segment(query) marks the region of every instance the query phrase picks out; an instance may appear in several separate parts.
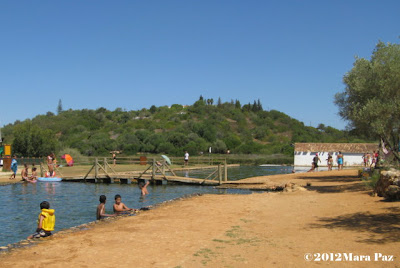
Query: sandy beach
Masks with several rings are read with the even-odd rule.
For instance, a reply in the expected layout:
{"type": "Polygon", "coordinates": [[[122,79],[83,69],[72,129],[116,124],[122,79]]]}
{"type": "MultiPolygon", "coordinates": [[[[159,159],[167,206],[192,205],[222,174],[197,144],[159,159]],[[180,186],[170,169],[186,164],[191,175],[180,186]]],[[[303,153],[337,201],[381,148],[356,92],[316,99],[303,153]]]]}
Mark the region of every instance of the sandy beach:
{"type": "Polygon", "coordinates": [[[262,188],[266,185],[294,183],[293,191],[268,193],[262,191],[247,195],[208,195],[198,196],[165,204],[149,211],[140,212],[137,216],[121,218],[115,221],[100,223],[89,229],[69,234],[58,234],[34,246],[0,254],[1,267],[187,267],[305,267],[327,265],[338,267],[400,267],[400,208],[398,202],[385,202],[379,197],[372,197],[361,181],[357,178],[357,170],[304,173],[252,178],[246,180],[259,184],[240,186],[262,188]],[[318,254],[332,253],[335,259],[317,260],[318,254]],[[355,261],[363,256],[365,261],[355,261]],[[343,261],[337,261],[340,253],[343,261]],[[303,188],[308,182],[311,186],[303,188]]]}

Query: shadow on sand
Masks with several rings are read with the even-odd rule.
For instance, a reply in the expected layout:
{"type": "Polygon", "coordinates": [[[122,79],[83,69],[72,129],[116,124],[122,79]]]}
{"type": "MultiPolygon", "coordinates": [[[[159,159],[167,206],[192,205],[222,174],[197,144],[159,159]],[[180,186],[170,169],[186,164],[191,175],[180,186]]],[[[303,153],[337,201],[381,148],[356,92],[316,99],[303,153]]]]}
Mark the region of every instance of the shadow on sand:
{"type": "Polygon", "coordinates": [[[369,233],[369,239],[360,240],[357,242],[375,244],[382,244],[396,242],[400,241],[400,207],[390,207],[392,208],[387,208],[388,212],[379,214],[372,214],[367,212],[363,213],[359,213],[349,214],[331,218],[319,218],[320,223],[311,225],[311,228],[343,229],[361,233],[369,233]]]}
{"type": "Polygon", "coordinates": [[[330,176],[305,176],[298,179],[300,179],[311,183],[311,186],[307,186],[306,188],[312,191],[316,191],[320,193],[330,193],[351,192],[355,192],[368,191],[368,189],[362,181],[356,176],[338,176],[332,175],[330,176]],[[335,185],[312,185],[313,183],[317,183],[322,182],[329,183],[335,185]]]}

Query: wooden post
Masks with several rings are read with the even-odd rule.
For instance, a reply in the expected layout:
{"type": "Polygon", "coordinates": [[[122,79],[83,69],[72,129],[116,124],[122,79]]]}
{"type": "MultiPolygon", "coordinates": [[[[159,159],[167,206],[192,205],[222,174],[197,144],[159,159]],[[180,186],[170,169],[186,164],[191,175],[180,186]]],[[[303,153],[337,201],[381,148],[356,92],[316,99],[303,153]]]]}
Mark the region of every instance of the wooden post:
{"type": "Polygon", "coordinates": [[[228,178],[228,177],[227,162],[225,158],[224,165],[224,181],[227,182],[228,178]]]}
{"type": "Polygon", "coordinates": [[[155,179],[156,167],[156,163],[155,158],[153,158],[152,167],[152,179],[155,179]]]}
{"type": "Polygon", "coordinates": [[[222,168],[220,164],[218,164],[218,173],[219,183],[221,186],[222,182],[222,168]]]}
{"type": "Polygon", "coordinates": [[[104,158],[104,169],[107,174],[107,158],[104,158]]]}
{"type": "Polygon", "coordinates": [[[98,177],[98,158],[95,158],[95,165],[94,163],[95,171],[95,179],[99,178],[98,177]]]}

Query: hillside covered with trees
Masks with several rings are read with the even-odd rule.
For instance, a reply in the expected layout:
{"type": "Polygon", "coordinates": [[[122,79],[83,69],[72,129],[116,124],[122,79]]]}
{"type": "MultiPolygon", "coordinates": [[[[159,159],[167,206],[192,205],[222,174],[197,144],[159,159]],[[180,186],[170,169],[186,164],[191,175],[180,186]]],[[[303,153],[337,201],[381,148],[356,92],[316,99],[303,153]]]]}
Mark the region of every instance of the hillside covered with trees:
{"type": "Polygon", "coordinates": [[[74,148],[78,150],[84,155],[108,155],[110,151],[116,150],[121,151],[125,155],[133,155],[139,152],[159,154],[182,155],[184,151],[188,151],[191,155],[197,155],[202,152],[207,152],[211,145],[213,153],[225,153],[229,150],[236,154],[293,154],[293,142],[363,142],[362,137],[357,137],[346,131],[341,131],[331,127],[320,124],[317,128],[306,126],[301,122],[281,112],[275,110],[265,111],[259,100],[248,104],[242,105],[239,100],[223,103],[219,98],[216,104],[213,99],[204,99],[201,95],[199,100],[189,106],[184,106],[177,104],[171,106],[153,107],[136,111],[126,111],[120,108],[110,111],[104,108],[99,108],[95,110],[63,110],[60,101],[56,114],[49,112],[45,115],[39,115],[32,119],[23,121],[17,121],[4,127],[3,132],[5,143],[12,143],[14,152],[18,155],[28,157],[39,157],[47,155],[50,151],[61,152],[68,148],[74,148]]]}

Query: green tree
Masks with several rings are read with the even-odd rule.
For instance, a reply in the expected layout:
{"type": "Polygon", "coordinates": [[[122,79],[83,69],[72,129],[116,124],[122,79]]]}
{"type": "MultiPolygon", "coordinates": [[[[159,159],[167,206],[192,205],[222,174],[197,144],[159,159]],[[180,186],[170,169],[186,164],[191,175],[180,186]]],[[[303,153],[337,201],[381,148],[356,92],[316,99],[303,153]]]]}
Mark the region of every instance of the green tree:
{"type": "Polygon", "coordinates": [[[400,108],[400,45],[388,43],[379,42],[373,52],[370,60],[362,58],[356,58],[353,67],[344,77],[345,91],[335,95],[335,102],[339,107],[339,113],[342,118],[350,122],[350,126],[360,132],[369,133],[372,137],[382,139],[391,150],[397,160],[400,160],[398,150],[399,146],[400,108]]]}
{"type": "Polygon", "coordinates": [[[37,125],[33,125],[31,121],[27,121],[24,123],[19,125],[14,128],[14,132],[13,151],[17,154],[24,156],[37,157],[42,157],[47,155],[55,151],[58,143],[54,134],[51,130],[47,129],[40,129],[37,125]]]}
{"type": "Polygon", "coordinates": [[[60,98],[58,103],[57,110],[57,114],[60,114],[63,110],[62,102],[60,98]]]}

